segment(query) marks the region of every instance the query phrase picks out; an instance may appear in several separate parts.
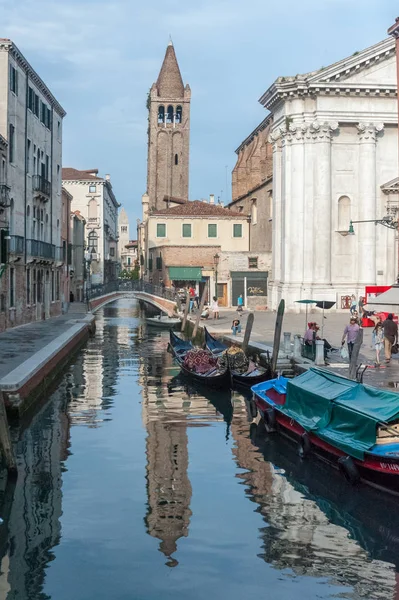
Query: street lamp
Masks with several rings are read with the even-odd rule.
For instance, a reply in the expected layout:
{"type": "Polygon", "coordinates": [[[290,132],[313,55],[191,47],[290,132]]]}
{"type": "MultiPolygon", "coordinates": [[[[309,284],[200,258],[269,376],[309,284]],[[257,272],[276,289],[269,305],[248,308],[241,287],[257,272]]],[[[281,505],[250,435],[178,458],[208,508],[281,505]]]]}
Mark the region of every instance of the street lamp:
{"type": "Polygon", "coordinates": [[[217,291],[217,279],[218,273],[217,271],[220,258],[218,254],[216,253],[213,258],[215,270],[215,294],[216,300],[218,296],[217,291]]]}
{"type": "Polygon", "coordinates": [[[394,219],[393,215],[385,215],[382,219],[360,220],[350,221],[349,228],[347,231],[340,231],[339,233],[344,236],[351,235],[355,235],[355,231],[353,225],[359,223],[374,223],[375,225],[380,224],[388,228],[393,229],[398,229],[398,221],[394,219]]]}

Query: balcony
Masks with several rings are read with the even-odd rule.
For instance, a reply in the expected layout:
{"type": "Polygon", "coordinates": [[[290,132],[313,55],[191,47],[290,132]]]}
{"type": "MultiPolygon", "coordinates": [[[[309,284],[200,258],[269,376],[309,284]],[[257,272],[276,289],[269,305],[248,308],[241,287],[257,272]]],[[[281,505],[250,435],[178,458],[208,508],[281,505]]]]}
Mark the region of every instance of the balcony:
{"type": "Polygon", "coordinates": [[[4,183],[0,183],[0,209],[2,208],[3,209],[9,207],[9,193],[11,188],[4,183]]]}
{"type": "Polygon", "coordinates": [[[55,254],[56,246],[49,243],[38,240],[27,239],[26,242],[27,254],[31,257],[38,259],[48,260],[52,261],[55,260],[55,254]]]}
{"type": "Polygon", "coordinates": [[[22,236],[11,235],[10,238],[11,238],[9,242],[9,253],[12,254],[18,254],[22,255],[24,252],[24,237],[22,236]]]}
{"type": "Polygon", "coordinates": [[[46,179],[40,175],[34,175],[32,178],[32,187],[34,192],[36,196],[40,196],[42,200],[47,201],[49,200],[51,193],[51,182],[46,179]]]}
{"type": "Polygon", "coordinates": [[[87,225],[88,229],[100,228],[100,219],[97,217],[89,217],[87,220],[87,225]]]}

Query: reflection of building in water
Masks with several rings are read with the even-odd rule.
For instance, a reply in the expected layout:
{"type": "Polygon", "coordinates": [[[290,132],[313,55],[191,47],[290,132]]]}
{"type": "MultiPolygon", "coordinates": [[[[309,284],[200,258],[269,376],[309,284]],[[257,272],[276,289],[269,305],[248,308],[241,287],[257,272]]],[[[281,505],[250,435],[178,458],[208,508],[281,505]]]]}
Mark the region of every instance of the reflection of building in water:
{"type": "Polygon", "coordinates": [[[59,519],[62,513],[62,480],[63,462],[68,457],[69,423],[66,413],[67,395],[66,378],[47,404],[35,417],[16,446],[18,469],[18,479],[16,485],[8,523],[4,523],[3,527],[8,526],[9,540],[6,554],[2,559],[2,571],[0,575],[0,590],[8,590],[7,600],[26,600],[42,598],[41,592],[45,577],[46,566],[54,557],[51,549],[59,543],[61,528],[59,519]]]}
{"type": "Polygon", "coordinates": [[[168,559],[167,566],[174,566],[178,564],[176,558],[170,558],[177,551],[177,541],[188,534],[191,513],[190,506],[192,491],[188,473],[188,445],[187,427],[200,426],[212,420],[231,421],[232,413],[231,395],[209,391],[208,396],[201,395],[183,381],[175,378],[180,370],[173,363],[172,356],[166,352],[167,336],[155,334],[153,338],[148,339],[140,356],[139,381],[142,387],[143,408],[142,413],[143,423],[147,431],[146,447],[147,461],[147,484],[148,506],[145,521],[150,535],[160,540],[160,550],[168,559]]]}
{"type": "Polygon", "coordinates": [[[259,504],[259,511],[268,525],[260,530],[263,543],[263,552],[258,556],[279,569],[292,569],[296,574],[330,579],[334,583],[346,586],[352,586],[360,597],[376,598],[394,600],[399,598],[395,593],[395,570],[393,565],[378,560],[371,560],[366,550],[350,537],[348,529],[330,522],[328,518],[328,499],[324,503],[327,512],[322,511],[316,502],[300,493],[271,462],[267,462],[257,448],[252,444],[248,434],[248,424],[239,424],[232,422],[232,435],[236,443],[233,453],[240,468],[248,472],[236,475],[247,484],[246,491],[251,500],[259,504]]]}

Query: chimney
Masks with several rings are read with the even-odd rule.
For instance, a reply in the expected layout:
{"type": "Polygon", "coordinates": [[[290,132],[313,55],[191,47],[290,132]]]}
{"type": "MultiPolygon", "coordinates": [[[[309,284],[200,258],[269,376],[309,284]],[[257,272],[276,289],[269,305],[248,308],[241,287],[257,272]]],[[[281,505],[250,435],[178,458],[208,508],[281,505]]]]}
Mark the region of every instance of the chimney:
{"type": "Polygon", "coordinates": [[[209,203],[211,204],[215,204],[215,198],[214,194],[210,194],[209,199],[209,203]]]}
{"type": "Polygon", "coordinates": [[[110,181],[110,174],[106,174],[105,176],[105,180],[108,181],[110,181]]]}

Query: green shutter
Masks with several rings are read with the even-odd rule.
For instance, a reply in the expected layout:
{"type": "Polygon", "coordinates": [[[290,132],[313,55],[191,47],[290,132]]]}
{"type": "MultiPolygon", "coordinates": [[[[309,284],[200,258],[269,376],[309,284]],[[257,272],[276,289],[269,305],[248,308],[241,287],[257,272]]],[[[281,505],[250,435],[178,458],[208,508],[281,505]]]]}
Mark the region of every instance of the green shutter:
{"type": "Polygon", "coordinates": [[[242,224],[234,224],[233,227],[233,237],[238,238],[242,237],[242,224]]]}
{"type": "Polygon", "coordinates": [[[193,237],[192,236],[191,229],[191,224],[183,224],[182,229],[182,237],[189,238],[193,237]]]}
{"type": "Polygon", "coordinates": [[[158,238],[162,238],[166,237],[166,224],[157,223],[157,236],[158,238]]]}
{"type": "Polygon", "coordinates": [[[217,224],[208,224],[208,238],[217,238],[217,224]]]}

